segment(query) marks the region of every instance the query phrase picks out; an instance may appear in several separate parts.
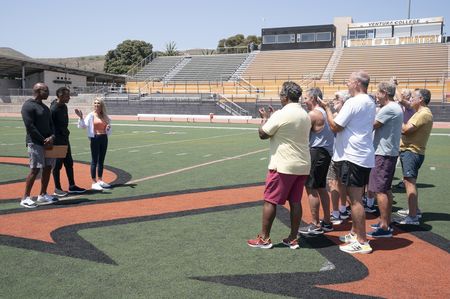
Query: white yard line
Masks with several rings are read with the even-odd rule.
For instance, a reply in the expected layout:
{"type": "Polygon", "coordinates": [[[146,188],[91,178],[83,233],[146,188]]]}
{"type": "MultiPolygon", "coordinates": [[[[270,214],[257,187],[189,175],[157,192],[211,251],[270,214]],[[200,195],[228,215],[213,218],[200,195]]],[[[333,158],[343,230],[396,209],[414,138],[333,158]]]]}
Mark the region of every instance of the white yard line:
{"type": "MultiPolygon", "coordinates": [[[[108,149],[108,151],[112,151],[112,152],[116,151],[125,150],[130,150],[140,148],[150,147],[164,145],[173,144],[203,140],[213,139],[227,137],[234,136],[238,136],[248,134],[250,133],[242,133],[240,134],[235,134],[219,135],[210,137],[206,137],[194,139],[187,139],[175,141],[164,142],[162,143],[148,144],[137,146],[133,146],[120,148],[116,148],[108,149]]],[[[76,156],[86,154],[91,154],[90,150],[85,152],[77,153],[72,153],[72,156],[76,156]]]]}
{"type": "Polygon", "coordinates": [[[255,127],[231,127],[217,126],[219,127],[213,126],[197,126],[177,125],[161,125],[141,124],[132,124],[116,123],[111,124],[114,126],[120,126],[141,127],[150,127],[171,128],[181,128],[202,129],[209,129],[230,130],[248,130],[255,131],[259,129],[255,127]]]}
{"type": "Polygon", "coordinates": [[[164,173],[146,177],[130,181],[127,183],[136,183],[144,181],[161,177],[186,171],[201,167],[208,166],[214,164],[223,162],[231,160],[239,159],[239,158],[259,153],[266,151],[268,151],[268,149],[263,149],[255,151],[239,155],[222,159],[212,161],[195,165],[179,169],[164,173]]]}

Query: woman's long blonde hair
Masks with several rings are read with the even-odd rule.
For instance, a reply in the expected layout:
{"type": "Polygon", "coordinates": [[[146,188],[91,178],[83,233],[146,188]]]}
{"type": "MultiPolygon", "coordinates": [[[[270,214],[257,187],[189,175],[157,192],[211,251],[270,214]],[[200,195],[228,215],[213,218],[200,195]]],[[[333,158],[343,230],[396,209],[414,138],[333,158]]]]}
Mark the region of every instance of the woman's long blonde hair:
{"type": "Polygon", "coordinates": [[[94,105],[96,101],[99,102],[100,106],[100,112],[98,113],[98,117],[103,121],[109,124],[110,123],[110,119],[107,113],[107,111],[105,103],[103,99],[99,97],[95,97],[93,103],[94,105]]]}

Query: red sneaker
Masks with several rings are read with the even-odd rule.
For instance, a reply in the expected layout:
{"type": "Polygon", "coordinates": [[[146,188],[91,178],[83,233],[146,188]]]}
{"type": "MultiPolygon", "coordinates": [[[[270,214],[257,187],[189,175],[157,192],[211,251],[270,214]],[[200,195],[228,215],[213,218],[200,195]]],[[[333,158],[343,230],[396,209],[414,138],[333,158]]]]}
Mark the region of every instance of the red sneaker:
{"type": "Polygon", "coordinates": [[[290,238],[286,238],[282,240],[282,243],[287,246],[291,248],[292,249],[298,249],[300,247],[299,244],[298,239],[290,240],[288,239],[290,238]]]}
{"type": "Polygon", "coordinates": [[[259,235],[256,235],[258,236],[255,239],[251,239],[247,241],[247,243],[250,247],[266,249],[269,249],[273,247],[273,245],[270,238],[264,239],[259,235]]]}

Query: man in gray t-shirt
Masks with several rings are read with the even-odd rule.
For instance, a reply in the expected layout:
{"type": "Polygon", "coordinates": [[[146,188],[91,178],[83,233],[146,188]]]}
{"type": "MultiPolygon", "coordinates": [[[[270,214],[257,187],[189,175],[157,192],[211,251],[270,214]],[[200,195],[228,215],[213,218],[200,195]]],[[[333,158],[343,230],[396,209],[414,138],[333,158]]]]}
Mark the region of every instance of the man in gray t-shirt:
{"type": "Polygon", "coordinates": [[[403,112],[400,106],[394,100],[396,87],[393,83],[382,82],[378,85],[376,96],[381,108],[376,116],[375,121],[373,126],[375,131],[374,136],[375,162],[375,167],[371,170],[368,190],[375,193],[380,211],[380,221],[377,228],[367,234],[372,237],[392,237],[392,232],[389,226],[391,221],[391,210],[393,197],[391,190],[391,186],[399,151],[402,124],[403,120],[403,112]]]}

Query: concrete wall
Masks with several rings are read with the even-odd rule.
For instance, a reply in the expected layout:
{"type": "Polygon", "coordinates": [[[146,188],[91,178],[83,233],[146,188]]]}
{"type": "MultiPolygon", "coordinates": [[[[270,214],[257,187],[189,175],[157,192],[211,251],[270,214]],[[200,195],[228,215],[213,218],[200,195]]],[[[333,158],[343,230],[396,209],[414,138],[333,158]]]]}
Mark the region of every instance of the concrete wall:
{"type": "MultiPolygon", "coordinates": [[[[0,95],[0,112],[7,113],[20,113],[22,105],[27,99],[31,98],[31,96],[4,96],[0,95]]],[[[94,98],[98,95],[94,94],[82,94],[84,95],[72,96],[70,101],[68,105],[69,114],[73,114],[75,108],[81,109],[84,113],[92,111],[94,98]]],[[[43,102],[48,106],[50,106],[50,104],[56,97],[52,94],[48,99],[43,102]]]]}
{"type": "Polygon", "coordinates": [[[38,72],[40,73],[35,73],[31,75],[25,77],[25,88],[28,89],[32,89],[33,85],[39,82],[44,82],[44,73],[42,72],[38,72]]]}
{"type": "Polygon", "coordinates": [[[333,22],[336,28],[336,48],[340,48],[343,47],[342,38],[347,36],[347,33],[348,25],[352,23],[353,21],[351,17],[335,17],[333,22]]]}
{"type": "Polygon", "coordinates": [[[0,79],[0,95],[9,95],[9,89],[21,88],[21,82],[20,80],[6,79],[0,79]]]}
{"type": "Polygon", "coordinates": [[[78,75],[62,73],[50,71],[44,71],[44,82],[48,85],[51,94],[54,94],[58,88],[66,86],[71,89],[73,86],[82,87],[86,87],[86,77],[78,75]],[[64,81],[68,82],[66,85],[64,81]]]}

